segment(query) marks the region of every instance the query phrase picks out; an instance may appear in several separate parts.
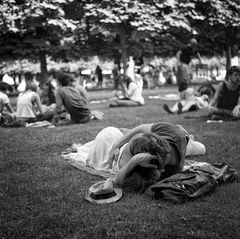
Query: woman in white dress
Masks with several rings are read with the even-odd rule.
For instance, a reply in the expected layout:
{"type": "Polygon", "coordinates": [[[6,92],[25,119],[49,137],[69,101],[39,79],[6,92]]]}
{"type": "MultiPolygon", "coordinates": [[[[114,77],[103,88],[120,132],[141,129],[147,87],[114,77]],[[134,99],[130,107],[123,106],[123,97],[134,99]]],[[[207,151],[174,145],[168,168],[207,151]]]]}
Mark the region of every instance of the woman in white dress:
{"type": "Polygon", "coordinates": [[[107,127],[100,131],[94,140],[78,147],[77,149],[77,153],[71,155],[73,160],[80,161],[96,170],[102,170],[110,172],[116,175],[114,180],[116,184],[125,188],[131,191],[143,192],[147,187],[161,179],[171,175],[182,170],[186,154],[188,154],[188,142],[192,141],[190,150],[194,147],[198,147],[202,154],[206,152],[204,145],[189,138],[187,131],[182,126],[169,124],[170,123],[160,122],[158,123],[148,124],[144,124],[137,126],[130,130],[128,129],[120,129],[113,127],[107,127]]]}

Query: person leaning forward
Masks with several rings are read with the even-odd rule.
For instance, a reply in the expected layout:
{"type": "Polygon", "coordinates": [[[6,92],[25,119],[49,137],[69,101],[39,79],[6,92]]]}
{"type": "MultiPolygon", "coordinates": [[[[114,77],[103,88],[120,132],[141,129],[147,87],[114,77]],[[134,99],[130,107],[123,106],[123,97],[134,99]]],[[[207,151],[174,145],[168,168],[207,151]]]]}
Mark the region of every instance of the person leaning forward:
{"type": "Polygon", "coordinates": [[[72,85],[73,78],[72,80],[72,78],[69,74],[63,73],[61,74],[60,74],[57,80],[58,80],[59,88],[57,89],[56,96],[56,110],[54,116],[54,123],[58,123],[59,119],[63,118],[62,117],[63,109],[62,111],[63,105],[67,112],[70,116],[70,119],[72,123],[85,123],[89,121],[91,117],[91,112],[88,106],[88,99],[86,90],[83,87],[79,86],[76,87],[72,85]]]}

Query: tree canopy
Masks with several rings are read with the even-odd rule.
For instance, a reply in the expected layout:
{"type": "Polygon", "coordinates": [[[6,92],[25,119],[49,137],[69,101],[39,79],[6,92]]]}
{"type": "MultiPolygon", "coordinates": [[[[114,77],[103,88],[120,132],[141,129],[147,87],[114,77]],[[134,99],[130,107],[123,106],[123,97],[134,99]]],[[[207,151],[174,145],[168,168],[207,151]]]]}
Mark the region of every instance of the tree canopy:
{"type": "Polygon", "coordinates": [[[225,55],[229,61],[230,57],[238,52],[240,47],[240,36],[239,32],[240,22],[240,8],[238,0],[209,0],[153,0],[149,1],[143,0],[63,0],[34,0],[30,1],[24,0],[2,0],[0,11],[0,52],[1,60],[16,59],[27,59],[41,62],[41,72],[45,80],[47,72],[46,55],[55,60],[60,59],[64,61],[77,60],[82,57],[96,55],[121,61],[126,69],[127,58],[131,55],[136,59],[156,55],[165,57],[175,55],[176,51],[192,37],[196,37],[200,44],[200,53],[211,56],[216,55],[225,55]]]}

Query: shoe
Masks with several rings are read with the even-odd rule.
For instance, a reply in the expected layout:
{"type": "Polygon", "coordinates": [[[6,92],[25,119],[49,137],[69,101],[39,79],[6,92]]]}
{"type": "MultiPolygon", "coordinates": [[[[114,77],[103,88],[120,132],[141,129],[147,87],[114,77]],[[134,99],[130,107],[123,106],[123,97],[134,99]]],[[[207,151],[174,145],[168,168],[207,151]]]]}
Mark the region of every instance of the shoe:
{"type": "Polygon", "coordinates": [[[174,114],[170,109],[168,105],[166,103],[165,105],[164,103],[163,108],[167,113],[174,114]]]}
{"type": "Polygon", "coordinates": [[[182,114],[182,109],[183,107],[181,103],[179,101],[178,105],[178,109],[177,114],[182,114]]]}
{"type": "Polygon", "coordinates": [[[117,103],[111,103],[110,102],[109,107],[118,107],[117,103]]]}

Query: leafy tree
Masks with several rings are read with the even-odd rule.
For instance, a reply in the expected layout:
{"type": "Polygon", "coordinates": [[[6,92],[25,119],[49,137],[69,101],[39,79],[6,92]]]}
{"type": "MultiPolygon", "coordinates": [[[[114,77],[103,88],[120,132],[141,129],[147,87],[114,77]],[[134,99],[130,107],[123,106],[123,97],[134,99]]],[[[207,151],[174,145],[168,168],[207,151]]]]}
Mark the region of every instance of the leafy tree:
{"type": "Polygon", "coordinates": [[[17,58],[26,58],[34,60],[40,60],[42,79],[46,81],[47,75],[47,69],[46,54],[51,55],[56,58],[59,57],[59,52],[64,52],[64,37],[68,37],[71,36],[72,30],[75,28],[74,21],[65,17],[64,7],[70,2],[67,0],[50,0],[46,1],[38,0],[33,0],[29,1],[23,0],[1,0],[0,19],[0,25],[1,29],[0,38],[0,54],[2,59],[17,58]]]}
{"type": "Polygon", "coordinates": [[[85,14],[84,16],[85,22],[85,31],[83,26],[81,23],[79,33],[85,32],[85,43],[82,39],[78,41],[79,45],[85,46],[87,45],[99,53],[99,49],[103,49],[106,51],[109,47],[113,52],[117,52],[116,55],[120,55],[125,71],[127,66],[127,59],[129,55],[140,56],[143,54],[151,54],[155,53],[157,48],[153,45],[159,44],[158,38],[166,36],[170,37],[167,31],[170,28],[176,28],[180,31],[183,29],[190,30],[188,21],[184,16],[180,15],[175,1],[173,0],[160,1],[154,0],[155,1],[119,0],[104,0],[100,1],[96,0],[89,0],[83,5],[85,14]],[[95,42],[95,47],[93,47],[95,42]]]}
{"type": "Polygon", "coordinates": [[[240,48],[240,36],[239,32],[240,28],[240,6],[238,0],[223,0],[225,1],[217,0],[213,0],[209,1],[205,0],[196,0],[196,11],[202,16],[204,16],[204,20],[192,22],[197,30],[202,41],[204,46],[202,50],[206,49],[205,55],[209,54],[213,55],[217,53],[222,55],[225,54],[227,62],[226,67],[228,68],[231,63],[232,54],[236,54],[236,53],[240,48]]]}

